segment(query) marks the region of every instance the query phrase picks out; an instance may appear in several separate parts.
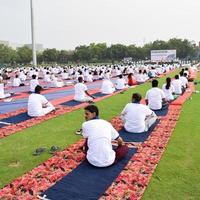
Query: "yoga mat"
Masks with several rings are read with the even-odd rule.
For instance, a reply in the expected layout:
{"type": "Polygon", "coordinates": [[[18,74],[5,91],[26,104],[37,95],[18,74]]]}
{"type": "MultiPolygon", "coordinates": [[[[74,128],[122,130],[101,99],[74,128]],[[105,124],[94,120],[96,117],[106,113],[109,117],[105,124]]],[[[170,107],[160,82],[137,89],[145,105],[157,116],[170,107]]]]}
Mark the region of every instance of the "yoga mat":
{"type": "Polygon", "coordinates": [[[93,94],[94,97],[103,97],[107,95],[108,94],[103,94],[100,92],[93,94]]]}
{"type": "Polygon", "coordinates": [[[148,131],[140,133],[133,133],[127,132],[123,127],[119,132],[121,138],[122,136],[122,139],[126,142],[144,142],[149,136],[153,130],[159,122],[159,120],[157,120],[149,129],[148,131]]]}
{"type": "Polygon", "coordinates": [[[60,105],[73,107],[74,106],[80,105],[81,104],[85,102],[80,102],[73,100],[72,100],[65,102],[60,104],[60,105]]]}
{"type": "Polygon", "coordinates": [[[133,154],[137,152],[135,148],[131,148],[125,158],[120,161],[116,164],[109,167],[103,168],[98,168],[91,165],[85,160],[79,166],[49,189],[42,195],[47,195],[46,199],[57,200],[97,200],[101,196],[117,177],[124,168],[133,155],[133,154]]]}
{"type": "Polygon", "coordinates": [[[0,120],[0,122],[5,122],[5,125],[4,123],[0,123],[0,128],[4,127],[5,126],[9,125],[10,124],[8,123],[15,124],[28,120],[32,118],[33,117],[28,116],[27,113],[20,113],[22,114],[18,114],[18,115],[3,119],[0,120]],[[6,124],[7,122],[8,124],[6,124]]]}
{"type": "Polygon", "coordinates": [[[165,107],[159,110],[153,110],[157,116],[166,116],[168,113],[168,106],[165,107]]]}

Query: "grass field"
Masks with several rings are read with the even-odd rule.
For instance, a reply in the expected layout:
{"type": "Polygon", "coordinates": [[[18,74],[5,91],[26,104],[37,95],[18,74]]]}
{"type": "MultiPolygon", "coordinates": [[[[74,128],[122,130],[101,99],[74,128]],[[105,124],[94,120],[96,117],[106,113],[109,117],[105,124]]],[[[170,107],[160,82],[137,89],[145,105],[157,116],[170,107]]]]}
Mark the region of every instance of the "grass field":
{"type": "MultiPolygon", "coordinates": [[[[8,137],[0,140],[0,188],[7,184],[12,180],[17,177],[22,175],[50,157],[52,156],[47,153],[42,154],[41,156],[37,157],[32,156],[32,153],[37,147],[42,146],[49,148],[53,145],[57,145],[64,148],[75,142],[80,139],[80,136],[76,136],[74,133],[81,125],[84,120],[83,109],[82,109],[69,113],[50,120],[15,134],[8,137]]],[[[109,120],[121,112],[126,103],[130,101],[132,93],[137,91],[144,95],[146,91],[150,88],[150,83],[147,83],[138,87],[134,89],[130,89],[123,94],[116,95],[102,101],[97,104],[100,110],[100,117],[109,120]]],[[[165,78],[160,80],[160,86],[164,82],[165,78]]],[[[174,73],[170,76],[172,76],[176,73],[174,73]]]]}
{"type": "MultiPolygon", "coordinates": [[[[200,143],[200,94],[193,94],[192,99],[187,101],[184,105],[182,111],[181,115],[165,152],[158,166],[144,195],[143,200],[200,200],[200,155],[199,151],[200,143]]],[[[196,85],[196,90],[200,90],[200,84],[196,85]]],[[[197,80],[200,81],[200,76],[197,80]]]]}

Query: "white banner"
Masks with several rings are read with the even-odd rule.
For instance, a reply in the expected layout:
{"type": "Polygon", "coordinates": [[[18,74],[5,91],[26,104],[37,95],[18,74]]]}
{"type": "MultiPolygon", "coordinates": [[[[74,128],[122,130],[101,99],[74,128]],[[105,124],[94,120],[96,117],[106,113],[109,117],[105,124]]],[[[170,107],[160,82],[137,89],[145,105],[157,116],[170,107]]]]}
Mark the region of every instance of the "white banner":
{"type": "Polygon", "coordinates": [[[151,50],[151,61],[172,61],[176,60],[176,50],[151,50]]]}

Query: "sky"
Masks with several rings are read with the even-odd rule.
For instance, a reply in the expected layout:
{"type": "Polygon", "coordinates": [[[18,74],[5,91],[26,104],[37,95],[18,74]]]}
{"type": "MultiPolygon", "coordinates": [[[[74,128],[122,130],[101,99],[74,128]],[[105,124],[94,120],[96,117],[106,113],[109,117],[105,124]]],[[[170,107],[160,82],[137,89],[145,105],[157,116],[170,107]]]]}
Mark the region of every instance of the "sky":
{"type": "MultiPolygon", "coordinates": [[[[88,45],[91,43],[100,43],[104,42],[108,45],[120,43],[127,45],[134,44],[138,46],[142,46],[146,43],[159,39],[165,41],[175,37],[183,39],[188,39],[197,43],[200,41],[199,15],[200,5],[200,0],[33,0],[35,17],[35,31],[36,43],[41,43],[46,48],[53,48],[71,50],[80,45],[88,45]]],[[[4,40],[16,43],[31,43],[30,0],[0,0],[0,40],[4,40]]]]}

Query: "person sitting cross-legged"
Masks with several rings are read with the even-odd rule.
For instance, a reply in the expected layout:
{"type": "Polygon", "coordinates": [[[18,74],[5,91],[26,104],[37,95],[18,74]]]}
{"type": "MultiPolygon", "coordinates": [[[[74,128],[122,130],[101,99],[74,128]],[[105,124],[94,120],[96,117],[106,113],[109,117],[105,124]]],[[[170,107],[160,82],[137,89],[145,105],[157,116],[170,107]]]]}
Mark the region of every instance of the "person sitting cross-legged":
{"type": "Polygon", "coordinates": [[[121,113],[121,117],[124,122],[124,126],[125,130],[131,133],[141,133],[145,131],[149,131],[147,130],[156,122],[157,118],[156,114],[151,110],[150,110],[148,106],[139,103],[141,102],[142,96],[138,93],[134,93],[132,96],[132,103],[128,103],[125,107],[121,113]]]}
{"type": "Polygon", "coordinates": [[[124,143],[121,137],[119,137],[119,134],[110,123],[102,119],[99,119],[99,112],[98,108],[94,105],[90,105],[86,107],[85,108],[85,120],[87,121],[82,124],[83,137],[86,138],[85,148],[86,156],[87,159],[90,164],[97,167],[107,167],[111,165],[115,164],[124,157],[128,152],[128,148],[124,143]],[[111,141],[113,140],[117,140],[118,142],[118,147],[114,150],[113,150],[111,141]]]}
{"type": "Polygon", "coordinates": [[[55,110],[55,107],[49,102],[48,101],[44,96],[39,93],[42,91],[42,87],[39,85],[38,84],[35,88],[35,93],[33,93],[29,96],[28,101],[28,115],[32,117],[44,116],[45,115],[49,113],[54,110],[55,110]]]}
{"type": "Polygon", "coordinates": [[[152,82],[152,88],[147,91],[145,99],[146,103],[152,111],[153,110],[160,110],[166,108],[167,104],[166,98],[164,93],[162,89],[158,88],[158,81],[154,79],[152,82]]]}
{"type": "Polygon", "coordinates": [[[78,82],[79,83],[75,84],[74,89],[75,87],[75,94],[74,99],[75,101],[84,102],[91,102],[94,98],[93,96],[89,94],[87,90],[87,86],[83,83],[83,79],[81,75],[79,78],[78,76],[78,82]]]}

